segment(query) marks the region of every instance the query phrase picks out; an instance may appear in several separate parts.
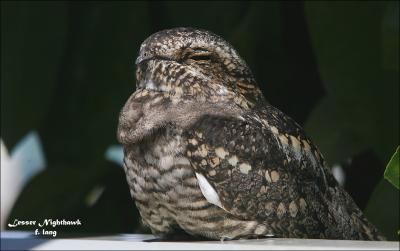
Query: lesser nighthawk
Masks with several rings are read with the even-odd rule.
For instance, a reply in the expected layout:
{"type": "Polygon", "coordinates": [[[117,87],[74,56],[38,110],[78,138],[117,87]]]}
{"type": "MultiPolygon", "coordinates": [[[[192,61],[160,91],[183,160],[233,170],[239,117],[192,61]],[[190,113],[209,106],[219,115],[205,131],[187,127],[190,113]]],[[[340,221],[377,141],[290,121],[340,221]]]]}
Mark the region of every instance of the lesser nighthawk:
{"type": "Polygon", "coordinates": [[[131,193],[140,212],[143,222],[150,227],[154,234],[167,235],[182,230],[190,235],[216,239],[225,238],[229,239],[271,236],[280,237],[379,240],[383,238],[372,224],[368,222],[351,198],[337,183],[320,153],[297,123],[265,100],[249,68],[230,44],[220,37],[208,31],[189,28],[176,28],[157,32],[143,42],[136,62],[137,89],[131,96],[120,113],[117,139],[124,145],[124,167],[131,193]]]}

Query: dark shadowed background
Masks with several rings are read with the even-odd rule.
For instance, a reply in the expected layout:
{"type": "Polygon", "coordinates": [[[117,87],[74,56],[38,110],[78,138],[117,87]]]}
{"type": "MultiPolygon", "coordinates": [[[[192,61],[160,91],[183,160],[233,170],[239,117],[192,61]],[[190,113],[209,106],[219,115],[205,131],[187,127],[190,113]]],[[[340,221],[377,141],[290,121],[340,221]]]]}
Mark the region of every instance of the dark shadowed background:
{"type": "Polygon", "coordinates": [[[140,223],[139,215],[130,197],[123,168],[105,159],[105,150],[116,143],[116,130],[119,111],[135,88],[135,59],[141,42],[151,34],[162,29],[183,26],[199,27],[213,31],[232,43],[239,53],[248,63],[269,102],[292,117],[301,124],[331,165],[340,164],[346,172],[346,188],[371,221],[391,239],[398,239],[399,219],[399,192],[383,178],[384,169],[399,143],[399,1],[357,2],[163,2],[1,2],[1,137],[8,149],[12,149],[19,140],[30,131],[37,130],[42,143],[47,164],[45,170],[32,178],[22,191],[10,215],[10,219],[81,219],[83,226],[58,228],[63,231],[93,234],[148,232],[140,223]],[[93,202],[93,193],[98,194],[93,202]]]}

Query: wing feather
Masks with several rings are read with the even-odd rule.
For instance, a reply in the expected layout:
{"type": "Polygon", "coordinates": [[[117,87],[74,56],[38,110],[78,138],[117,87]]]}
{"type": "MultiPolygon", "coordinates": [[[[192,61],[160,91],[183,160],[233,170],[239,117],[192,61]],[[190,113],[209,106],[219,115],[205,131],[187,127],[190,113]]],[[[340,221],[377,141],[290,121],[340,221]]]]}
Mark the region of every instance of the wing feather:
{"type": "Polygon", "coordinates": [[[249,112],[240,118],[206,115],[184,131],[188,141],[186,156],[190,161],[202,186],[203,193],[210,202],[224,209],[238,218],[249,220],[260,220],[266,223],[277,232],[287,232],[286,236],[298,236],[303,232],[307,238],[313,237],[318,238],[325,236],[332,238],[343,238],[343,228],[347,229],[345,234],[349,236],[363,231],[363,226],[371,227],[370,233],[376,233],[376,229],[366,221],[361,212],[344,190],[340,187],[327,167],[322,156],[317,149],[307,137],[299,125],[277,109],[268,105],[266,109],[249,112]],[[350,227],[350,221],[359,222],[350,227]]]}

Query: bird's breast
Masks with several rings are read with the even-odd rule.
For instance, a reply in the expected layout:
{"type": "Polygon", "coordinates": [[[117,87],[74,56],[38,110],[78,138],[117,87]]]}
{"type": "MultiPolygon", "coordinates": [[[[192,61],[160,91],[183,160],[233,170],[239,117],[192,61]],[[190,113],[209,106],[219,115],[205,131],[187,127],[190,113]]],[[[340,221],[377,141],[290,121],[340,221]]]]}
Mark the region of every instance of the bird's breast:
{"type": "Polygon", "coordinates": [[[187,212],[191,211],[193,207],[197,205],[202,206],[209,204],[202,194],[199,188],[198,182],[187,158],[182,155],[185,148],[185,140],[180,134],[180,130],[176,129],[173,130],[167,129],[155,135],[150,139],[143,141],[139,144],[130,146],[126,152],[124,160],[128,183],[139,210],[144,221],[153,229],[157,229],[163,232],[172,225],[176,223],[176,219],[184,219],[187,212]]]}

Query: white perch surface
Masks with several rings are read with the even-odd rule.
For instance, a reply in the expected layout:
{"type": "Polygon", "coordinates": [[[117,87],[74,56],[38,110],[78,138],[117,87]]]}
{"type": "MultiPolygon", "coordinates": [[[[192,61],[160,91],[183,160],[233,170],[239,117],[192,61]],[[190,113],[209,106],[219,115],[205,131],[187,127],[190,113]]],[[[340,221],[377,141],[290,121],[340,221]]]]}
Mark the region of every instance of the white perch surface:
{"type": "Polygon", "coordinates": [[[152,235],[132,234],[126,234],[109,236],[74,238],[62,239],[58,238],[50,239],[38,239],[33,237],[32,233],[7,231],[1,233],[1,250],[19,249],[40,250],[140,250],[361,250],[399,250],[399,242],[395,242],[383,241],[379,242],[375,241],[357,241],[335,240],[294,239],[263,239],[223,241],[172,242],[145,242],[143,241],[156,238],[152,235]]]}

